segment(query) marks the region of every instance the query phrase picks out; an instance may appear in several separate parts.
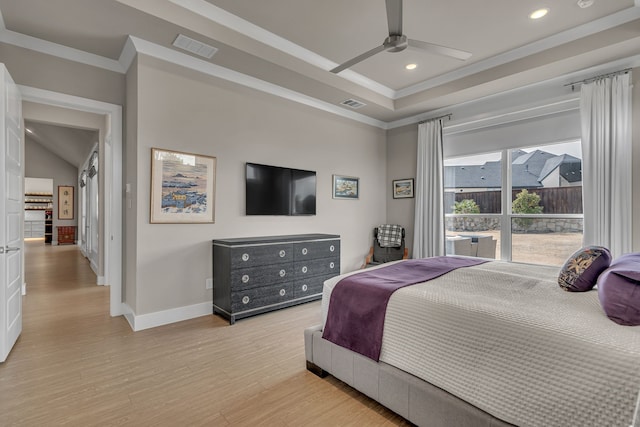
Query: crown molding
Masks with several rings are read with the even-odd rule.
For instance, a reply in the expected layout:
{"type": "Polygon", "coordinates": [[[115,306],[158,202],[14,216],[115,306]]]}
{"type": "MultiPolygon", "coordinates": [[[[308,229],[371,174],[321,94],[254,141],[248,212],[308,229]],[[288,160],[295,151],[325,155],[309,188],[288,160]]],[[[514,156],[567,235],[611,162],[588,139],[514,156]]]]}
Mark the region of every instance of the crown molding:
{"type": "MultiPolygon", "coordinates": [[[[204,0],[168,0],[172,3],[213,22],[217,23],[250,38],[324,70],[328,71],[340,65],[322,56],[239,17],[228,12],[204,0]]],[[[344,70],[339,76],[356,84],[388,98],[393,99],[396,91],[390,88],[351,70],[344,70]]]]}
{"type": "Polygon", "coordinates": [[[496,67],[561,45],[626,23],[640,18],[640,9],[637,5],[640,0],[636,0],[636,6],[628,8],[618,12],[534,42],[477,62],[442,75],[396,91],[394,98],[397,99],[414,94],[496,67]]]}
{"type": "Polygon", "coordinates": [[[5,29],[0,32],[0,41],[12,45],[42,53],[100,68],[119,73],[125,72],[118,61],[90,53],[51,42],[5,29]]]}
{"type": "Polygon", "coordinates": [[[137,52],[191,69],[213,77],[219,78],[295,102],[356,121],[383,129],[387,129],[387,123],[343,108],[265,81],[194,57],[133,36],[128,37],[137,52]]]}

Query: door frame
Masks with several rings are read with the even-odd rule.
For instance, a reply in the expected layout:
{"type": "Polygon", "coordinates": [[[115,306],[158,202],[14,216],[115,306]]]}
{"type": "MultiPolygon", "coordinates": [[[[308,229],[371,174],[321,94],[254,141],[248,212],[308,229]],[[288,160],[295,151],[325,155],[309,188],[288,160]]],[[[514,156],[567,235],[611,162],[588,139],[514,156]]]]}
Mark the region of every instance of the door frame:
{"type": "Polygon", "coordinates": [[[122,301],[122,174],[122,119],[122,107],[118,105],[27,86],[18,85],[24,101],[93,113],[107,116],[107,127],[103,153],[105,165],[104,178],[104,200],[106,204],[104,212],[104,237],[101,249],[104,253],[104,262],[105,284],[110,286],[110,316],[118,316],[126,314],[126,306],[122,301]]]}

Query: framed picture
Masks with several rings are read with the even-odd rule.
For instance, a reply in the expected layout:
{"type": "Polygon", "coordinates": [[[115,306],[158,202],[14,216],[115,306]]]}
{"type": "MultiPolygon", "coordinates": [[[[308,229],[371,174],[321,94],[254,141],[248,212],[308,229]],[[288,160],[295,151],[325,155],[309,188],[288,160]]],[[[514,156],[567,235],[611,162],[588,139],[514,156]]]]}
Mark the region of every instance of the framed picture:
{"type": "Polygon", "coordinates": [[[167,150],[152,148],[151,159],[151,200],[150,223],[213,223],[215,207],[215,180],[216,158],[212,157],[167,150]]]}
{"type": "Polygon", "coordinates": [[[392,185],[393,197],[394,199],[403,198],[414,198],[414,179],[401,179],[399,180],[393,180],[392,185]]]}
{"type": "Polygon", "coordinates": [[[74,186],[58,186],[58,220],[74,220],[74,186]]]}
{"type": "Polygon", "coordinates": [[[359,178],[346,176],[337,175],[333,175],[333,198],[338,199],[359,199],[359,178]]]}

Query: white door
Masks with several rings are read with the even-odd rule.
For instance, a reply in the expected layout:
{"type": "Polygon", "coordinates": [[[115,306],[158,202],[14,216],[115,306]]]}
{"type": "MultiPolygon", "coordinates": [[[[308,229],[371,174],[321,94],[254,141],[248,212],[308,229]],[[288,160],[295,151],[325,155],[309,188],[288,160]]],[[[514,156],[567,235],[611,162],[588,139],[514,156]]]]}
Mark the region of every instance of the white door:
{"type": "Polygon", "coordinates": [[[3,64],[0,64],[0,98],[2,105],[0,109],[0,152],[3,156],[0,160],[0,220],[0,303],[0,362],[4,362],[21,332],[22,328],[23,241],[22,237],[23,213],[23,157],[24,153],[22,135],[21,98],[17,87],[3,64]]]}

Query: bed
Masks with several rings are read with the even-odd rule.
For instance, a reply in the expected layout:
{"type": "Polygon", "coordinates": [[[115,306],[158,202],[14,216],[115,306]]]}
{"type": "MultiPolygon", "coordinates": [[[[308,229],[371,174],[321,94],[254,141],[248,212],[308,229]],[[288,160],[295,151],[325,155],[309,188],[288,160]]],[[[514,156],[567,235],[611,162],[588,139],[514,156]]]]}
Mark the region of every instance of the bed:
{"type": "MultiPolygon", "coordinates": [[[[574,293],[562,291],[557,282],[559,268],[492,261],[482,264],[456,269],[436,278],[399,289],[392,294],[387,305],[382,342],[378,361],[337,345],[322,337],[332,293],[339,280],[360,272],[338,276],[324,282],[322,308],[323,324],[305,330],[305,347],[308,370],[320,375],[331,374],[419,426],[531,426],[552,427],[585,426],[640,427],[640,327],[623,327],[608,319],[602,311],[596,291],[574,293]]],[[[382,268],[411,261],[399,261],[375,268],[382,268]]]]}

